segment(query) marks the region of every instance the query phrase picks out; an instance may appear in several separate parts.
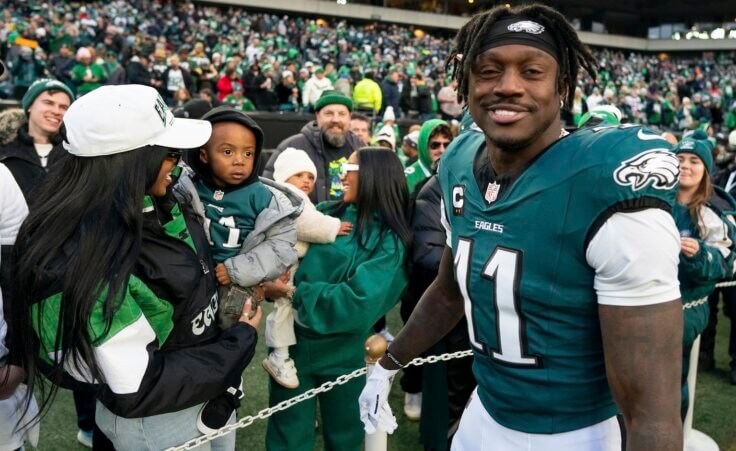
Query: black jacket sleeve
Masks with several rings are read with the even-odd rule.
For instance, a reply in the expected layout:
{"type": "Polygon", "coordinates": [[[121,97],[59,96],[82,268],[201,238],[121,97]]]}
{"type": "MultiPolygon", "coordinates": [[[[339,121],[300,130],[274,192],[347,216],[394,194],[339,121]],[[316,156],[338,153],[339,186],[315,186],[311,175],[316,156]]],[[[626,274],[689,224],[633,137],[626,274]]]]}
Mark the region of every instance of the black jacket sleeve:
{"type": "Polygon", "coordinates": [[[206,345],[167,352],[154,352],[155,342],[149,345],[150,362],[140,388],[134,393],[121,395],[113,393],[107,385],[103,385],[96,397],[112,412],[121,417],[134,418],[176,411],[196,405],[215,398],[230,386],[238,383],[241,374],[253,357],[257,341],[257,331],[250,325],[240,323],[224,331],[216,342],[206,345]]]}
{"type": "Polygon", "coordinates": [[[440,187],[436,176],[432,176],[422,188],[417,197],[412,221],[413,241],[411,261],[414,267],[420,267],[420,270],[428,270],[436,273],[444,250],[446,238],[440,219],[441,215],[440,209],[441,193],[440,187]]]}

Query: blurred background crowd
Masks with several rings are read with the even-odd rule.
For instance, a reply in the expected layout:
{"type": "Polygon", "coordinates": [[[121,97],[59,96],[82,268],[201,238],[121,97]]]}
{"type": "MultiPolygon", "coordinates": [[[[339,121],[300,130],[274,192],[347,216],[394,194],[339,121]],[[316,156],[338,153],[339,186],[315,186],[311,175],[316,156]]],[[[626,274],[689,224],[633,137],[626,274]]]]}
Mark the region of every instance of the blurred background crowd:
{"type": "MultiPolygon", "coordinates": [[[[210,6],[188,2],[156,2],[144,1],[92,2],[82,6],[66,2],[8,2],[0,18],[0,55],[11,70],[12,78],[0,86],[0,97],[20,100],[34,80],[45,77],[60,79],[80,96],[104,84],[138,83],[155,87],[172,107],[181,105],[191,98],[202,97],[213,104],[232,103],[246,111],[311,111],[322,92],[333,88],[354,99],[356,107],[381,118],[389,106],[396,117],[458,119],[461,111],[445,72],[444,61],[451,44],[451,33],[442,31],[426,32],[418,28],[382,23],[350,23],[344,20],[303,17],[250,12],[242,8],[210,6]]],[[[684,131],[708,123],[715,135],[736,128],[736,52],[707,53],[696,56],[648,55],[601,49],[595,49],[601,66],[597,85],[591,79],[582,81],[573,107],[566,119],[573,126],[586,111],[604,103],[618,106],[626,121],[646,124],[666,130],[684,131]]]]}

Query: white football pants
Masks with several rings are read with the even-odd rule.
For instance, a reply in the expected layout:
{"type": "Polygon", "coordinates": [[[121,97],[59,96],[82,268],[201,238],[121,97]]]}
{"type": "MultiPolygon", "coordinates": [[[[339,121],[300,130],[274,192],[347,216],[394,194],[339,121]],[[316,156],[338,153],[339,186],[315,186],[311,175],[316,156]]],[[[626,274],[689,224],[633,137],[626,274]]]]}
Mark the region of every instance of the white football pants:
{"type": "Polygon", "coordinates": [[[585,428],[568,432],[555,434],[531,434],[513,430],[500,425],[490,416],[481,403],[476,389],[472,394],[471,399],[462,416],[458,430],[452,442],[451,451],[553,451],[557,450],[574,451],[622,451],[620,426],[615,416],[601,422],[585,428]]]}

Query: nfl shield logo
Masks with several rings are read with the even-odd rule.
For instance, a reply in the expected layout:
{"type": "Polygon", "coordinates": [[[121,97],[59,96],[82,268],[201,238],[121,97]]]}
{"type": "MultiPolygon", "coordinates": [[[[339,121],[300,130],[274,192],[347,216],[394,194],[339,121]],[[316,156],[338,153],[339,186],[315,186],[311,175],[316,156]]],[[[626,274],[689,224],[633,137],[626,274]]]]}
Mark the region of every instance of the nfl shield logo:
{"type": "Polygon", "coordinates": [[[220,190],[218,190],[214,192],[214,199],[218,201],[222,200],[224,196],[224,192],[220,190]]]}
{"type": "Polygon", "coordinates": [[[498,195],[501,186],[498,182],[488,183],[487,189],[485,194],[485,198],[488,203],[492,203],[493,202],[497,199],[498,195]]]}

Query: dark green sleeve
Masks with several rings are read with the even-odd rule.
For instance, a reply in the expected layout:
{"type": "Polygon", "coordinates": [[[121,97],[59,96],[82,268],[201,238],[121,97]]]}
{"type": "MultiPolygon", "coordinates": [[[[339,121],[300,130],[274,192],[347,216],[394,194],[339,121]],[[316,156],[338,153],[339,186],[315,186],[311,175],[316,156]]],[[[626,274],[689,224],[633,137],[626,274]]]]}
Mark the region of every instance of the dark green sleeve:
{"type": "Polygon", "coordinates": [[[705,239],[698,239],[699,249],[698,253],[692,257],[688,257],[680,253],[680,267],[687,279],[698,284],[705,284],[714,283],[724,280],[729,280],[733,277],[734,265],[736,258],[736,226],[732,223],[727,214],[721,213],[709,207],[703,207],[718,215],[719,223],[711,223],[707,230],[705,239]]]}
{"type": "Polygon", "coordinates": [[[315,282],[300,282],[294,297],[293,307],[297,309],[299,321],[316,332],[322,334],[351,333],[358,334],[365,333],[377,320],[398,302],[408,282],[405,261],[406,252],[403,244],[399,244],[398,239],[386,238],[368,260],[359,264],[351,277],[339,283],[315,282]]]}
{"type": "Polygon", "coordinates": [[[692,257],[686,257],[682,252],[680,258],[681,266],[689,279],[701,283],[717,282],[731,279],[733,275],[734,253],[730,251],[727,258],[716,248],[707,244],[703,240],[698,240],[700,249],[697,254],[692,257]]]}

